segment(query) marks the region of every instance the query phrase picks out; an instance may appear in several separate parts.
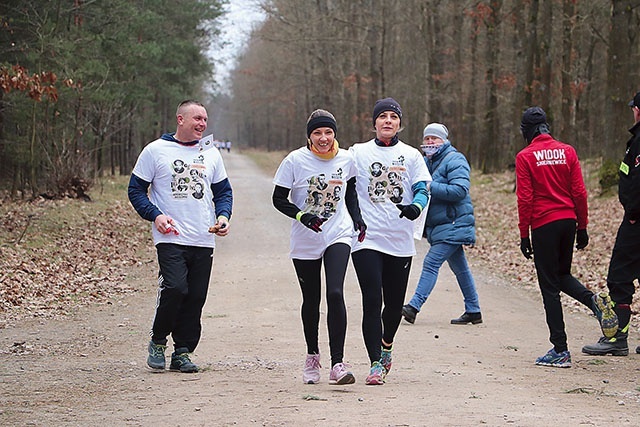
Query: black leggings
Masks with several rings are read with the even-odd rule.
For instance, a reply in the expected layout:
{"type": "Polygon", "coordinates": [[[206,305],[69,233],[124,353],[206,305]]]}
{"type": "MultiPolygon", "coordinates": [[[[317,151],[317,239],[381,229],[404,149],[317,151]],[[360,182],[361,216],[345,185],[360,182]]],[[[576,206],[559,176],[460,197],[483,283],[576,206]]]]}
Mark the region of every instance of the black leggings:
{"type": "Polygon", "coordinates": [[[345,277],[350,251],[350,246],[343,243],[337,243],[328,247],[325,251],[322,258],[315,260],[307,260],[293,259],[294,265],[302,293],[303,300],[301,310],[301,315],[308,354],[319,354],[318,339],[318,333],[320,314],[321,288],[321,267],[324,260],[326,284],[327,314],[327,322],[332,366],[343,361],[343,355],[347,324],[347,316],[343,290],[345,277]]]}
{"type": "Polygon", "coordinates": [[[378,361],[381,355],[381,341],[384,340],[388,344],[392,344],[401,320],[402,312],[411,265],[412,257],[397,257],[373,250],[363,249],[352,253],[352,259],[361,290],[363,310],[362,330],[366,348],[371,362],[378,361]]]}
{"type": "Polygon", "coordinates": [[[592,303],[593,292],[588,289],[575,278],[571,274],[572,257],[576,231],[576,224],[575,220],[568,219],[555,221],[532,230],[532,243],[534,254],[534,261],[546,316],[546,320],[550,333],[550,340],[556,352],[561,352],[567,350],[567,338],[563,316],[560,292],[563,292],[593,310],[592,303]]]}

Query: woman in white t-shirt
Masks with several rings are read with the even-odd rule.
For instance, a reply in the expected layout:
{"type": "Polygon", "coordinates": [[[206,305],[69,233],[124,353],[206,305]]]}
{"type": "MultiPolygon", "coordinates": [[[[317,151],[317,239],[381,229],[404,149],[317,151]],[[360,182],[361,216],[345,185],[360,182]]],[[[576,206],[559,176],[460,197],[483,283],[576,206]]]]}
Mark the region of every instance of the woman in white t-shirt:
{"type": "Polygon", "coordinates": [[[401,126],[402,111],[399,104],[392,98],[377,100],[373,110],[373,121],[376,137],[368,142],[355,144],[350,148],[358,169],[357,180],[357,191],[363,219],[368,226],[366,240],[353,243],[352,258],[362,293],[363,311],[362,331],[371,366],[366,385],[382,385],[392,365],[391,355],[394,338],[400,323],[412,258],[415,253],[413,237],[414,225],[413,221],[418,218],[427,204],[428,198],[426,187],[431,177],[420,152],[415,148],[401,142],[398,137],[401,126]]]}
{"type": "Polygon", "coordinates": [[[303,299],[301,313],[307,352],[303,374],[303,382],[307,384],[319,383],[320,377],[320,356],[318,338],[321,292],[321,267],[323,263],[326,277],[327,318],[331,359],[330,384],[350,384],[355,382],[355,378],[343,361],[347,316],[343,293],[344,280],[353,238],[357,231],[357,241],[364,241],[366,226],[361,216],[356,193],[356,171],[354,162],[348,151],[340,148],[336,139],[337,124],[333,115],[327,111],[318,109],[312,113],[307,122],[307,144],[287,155],[278,168],[273,181],[275,185],[272,200],[276,209],[293,219],[290,240],[290,253],[302,292],[303,299]]]}

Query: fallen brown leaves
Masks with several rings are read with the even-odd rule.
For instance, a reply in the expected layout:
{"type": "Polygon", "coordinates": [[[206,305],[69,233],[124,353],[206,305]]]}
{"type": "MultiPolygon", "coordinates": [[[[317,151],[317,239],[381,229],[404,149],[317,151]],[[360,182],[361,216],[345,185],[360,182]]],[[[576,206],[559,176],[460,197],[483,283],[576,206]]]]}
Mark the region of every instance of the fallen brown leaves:
{"type": "Polygon", "coordinates": [[[98,198],[103,200],[89,203],[70,199],[53,201],[41,199],[32,202],[6,203],[0,207],[1,216],[0,225],[0,328],[25,318],[34,317],[50,317],[67,314],[82,306],[107,303],[116,296],[136,291],[127,283],[127,272],[130,267],[154,259],[148,248],[152,248],[148,223],[140,219],[126,200],[126,190],[119,183],[118,190],[98,198]]]}

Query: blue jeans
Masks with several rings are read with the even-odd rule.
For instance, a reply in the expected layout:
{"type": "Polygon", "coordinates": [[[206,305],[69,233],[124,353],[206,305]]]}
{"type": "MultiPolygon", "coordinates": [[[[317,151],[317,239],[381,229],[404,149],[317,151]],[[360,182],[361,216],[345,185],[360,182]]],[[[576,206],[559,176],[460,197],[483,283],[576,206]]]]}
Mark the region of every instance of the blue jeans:
{"type": "Polygon", "coordinates": [[[435,286],[438,276],[439,269],[446,260],[456,277],[456,278],[463,295],[466,313],[480,313],[480,307],[474,280],[466,260],[464,253],[463,246],[445,243],[439,243],[431,246],[423,262],[423,266],[420,278],[414,294],[409,303],[414,308],[419,311],[431,293],[435,286]]]}

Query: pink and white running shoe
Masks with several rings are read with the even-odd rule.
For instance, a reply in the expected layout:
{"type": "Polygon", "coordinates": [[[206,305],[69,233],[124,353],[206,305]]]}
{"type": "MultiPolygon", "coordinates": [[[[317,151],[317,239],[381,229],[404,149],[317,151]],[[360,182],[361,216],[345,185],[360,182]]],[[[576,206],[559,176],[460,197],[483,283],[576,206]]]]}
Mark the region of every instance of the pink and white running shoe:
{"type": "Polygon", "coordinates": [[[355,378],[353,374],[348,370],[348,366],[343,363],[336,363],[330,371],[329,384],[336,385],[343,385],[355,383],[355,378]]]}
{"type": "Polygon", "coordinates": [[[315,384],[319,382],[320,378],[320,370],[321,366],[320,361],[320,354],[307,354],[305,364],[303,372],[303,382],[306,384],[315,384]]]}

